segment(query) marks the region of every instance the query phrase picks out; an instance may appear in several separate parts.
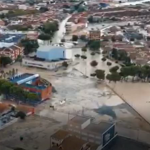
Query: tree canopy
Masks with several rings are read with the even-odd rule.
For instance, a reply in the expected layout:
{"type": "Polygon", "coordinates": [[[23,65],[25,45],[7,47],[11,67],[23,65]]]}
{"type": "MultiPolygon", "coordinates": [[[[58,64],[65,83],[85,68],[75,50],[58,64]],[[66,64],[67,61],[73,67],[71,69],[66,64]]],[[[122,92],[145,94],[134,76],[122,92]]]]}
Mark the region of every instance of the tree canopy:
{"type": "Polygon", "coordinates": [[[21,43],[24,48],[24,54],[27,55],[30,53],[35,52],[39,46],[37,40],[23,39],[22,38],[21,43]]]}
{"type": "Polygon", "coordinates": [[[15,99],[20,101],[20,99],[24,101],[25,102],[28,100],[36,101],[39,100],[39,96],[37,94],[25,91],[20,87],[12,83],[7,80],[3,79],[0,79],[0,88],[1,94],[3,94],[8,97],[13,97],[15,99]]]}
{"type": "Polygon", "coordinates": [[[89,64],[93,67],[96,67],[98,64],[98,62],[94,60],[89,64]]]}
{"type": "Polygon", "coordinates": [[[1,56],[0,59],[0,65],[4,67],[7,65],[12,63],[12,59],[9,57],[5,56],[1,56]]]}
{"type": "Polygon", "coordinates": [[[100,45],[100,41],[98,40],[91,40],[88,44],[89,48],[92,50],[99,51],[100,45]]]}

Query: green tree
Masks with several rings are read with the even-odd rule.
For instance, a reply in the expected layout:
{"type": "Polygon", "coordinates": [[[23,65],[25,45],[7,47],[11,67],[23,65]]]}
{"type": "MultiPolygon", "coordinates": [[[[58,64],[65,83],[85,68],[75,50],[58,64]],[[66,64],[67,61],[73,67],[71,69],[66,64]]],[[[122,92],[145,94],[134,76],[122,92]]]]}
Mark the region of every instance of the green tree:
{"type": "Polygon", "coordinates": [[[107,80],[116,82],[121,80],[121,77],[119,73],[115,72],[111,73],[113,74],[107,74],[106,78],[107,80]]]}
{"type": "Polygon", "coordinates": [[[94,56],[96,54],[93,52],[91,52],[91,55],[94,56]]]}
{"type": "Polygon", "coordinates": [[[118,71],[119,67],[120,66],[115,66],[109,69],[111,70],[108,70],[112,73],[114,73],[118,71]]]}
{"type": "Polygon", "coordinates": [[[107,62],[107,65],[110,66],[113,64],[111,62],[107,62]]]}
{"type": "Polygon", "coordinates": [[[68,64],[65,60],[62,64],[62,66],[67,68],[68,66],[68,64]]]}
{"type": "Polygon", "coordinates": [[[106,58],[103,58],[100,60],[105,61],[106,61],[106,58]]]}
{"type": "Polygon", "coordinates": [[[1,66],[6,67],[4,66],[8,66],[7,65],[12,63],[12,59],[9,57],[5,56],[1,56],[0,58],[0,62],[1,66]]]}
{"type": "Polygon", "coordinates": [[[74,55],[76,58],[79,58],[80,56],[81,55],[78,54],[74,55]]]}
{"type": "Polygon", "coordinates": [[[96,75],[96,73],[91,73],[90,75],[91,77],[95,77],[96,75]]]}
{"type": "Polygon", "coordinates": [[[78,36],[76,35],[72,35],[72,41],[78,41],[78,36]]]}
{"type": "Polygon", "coordinates": [[[46,22],[43,26],[42,30],[45,34],[49,34],[53,36],[55,32],[59,29],[59,25],[57,21],[53,21],[55,22],[46,22]]]}
{"type": "Polygon", "coordinates": [[[46,41],[47,39],[47,41],[51,39],[52,37],[48,34],[42,33],[44,34],[40,34],[38,38],[39,39],[44,40],[42,41],[46,41]]]}
{"type": "Polygon", "coordinates": [[[21,43],[24,48],[24,54],[27,55],[30,53],[35,52],[39,46],[37,40],[23,39],[22,38],[21,43]]]}
{"type": "Polygon", "coordinates": [[[26,116],[25,112],[21,111],[19,111],[16,115],[16,117],[22,119],[23,121],[26,117],[26,116]]]}
{"type": "Polygon", "coordinates": [[[6,80],[2,79],[0,81],[0,92],[3,94],[9,94],[9,89],[11,88],[12,84],[6,80]]]}
{"type": "Polygon", "coordinates": [[[83,55],[81,55],[82,60],[83,59],[87,59],[87,56],[83,55]]]}
{"type": "Polygon", "coordinates": [[[105,71],[103,70],[98,70],[94,71],[96,72],[96,77],[101,80],[104,80],[105,78],[105,71]]]}
{"type": "Polygon", "coordinates": [[[84,46],[81,50],[84,52],[87,52],[87,48],[85,47],[84,46]]]}
{"type": "Polygon", "coordinates": [[[88,19],[89,23],[93,23],[94,21],[93,16],[90,16],[88,19]]]}
{"type": "Polygon", "coordinates": [[[88,45],[91,50],[98,51],[100,47],[100,41],[98,40],[91,40],[88,44],[88,45]]]}
{"type": "Polygon", "coordinates": [[[98,62],[94,60],[89,64],[93,67],[96,67],[98,64],[98,62]]]}
{"type": "Polygon", "coordinates": [[[113,58],[118,59],[118,50],[115,48],[113,48],[111,54],[113,58]]]}

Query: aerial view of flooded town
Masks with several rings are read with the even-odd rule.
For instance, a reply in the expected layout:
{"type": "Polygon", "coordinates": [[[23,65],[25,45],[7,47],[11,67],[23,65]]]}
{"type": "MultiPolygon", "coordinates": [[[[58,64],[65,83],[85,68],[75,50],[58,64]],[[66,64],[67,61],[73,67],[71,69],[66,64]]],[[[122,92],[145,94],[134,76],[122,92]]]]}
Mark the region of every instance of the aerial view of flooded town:
{"type": "Polygon", "coordinates": [[[47,0],[2,0],[0,3],[0,150],[150,150],[150,0],[47,0]]]}

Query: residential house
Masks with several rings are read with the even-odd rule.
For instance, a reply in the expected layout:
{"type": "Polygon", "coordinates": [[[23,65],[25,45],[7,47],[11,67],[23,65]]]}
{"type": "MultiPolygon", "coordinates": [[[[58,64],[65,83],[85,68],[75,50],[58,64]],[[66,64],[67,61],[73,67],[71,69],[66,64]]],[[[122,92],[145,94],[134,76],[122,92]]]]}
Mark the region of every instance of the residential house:
{"type": "Polygon", "coordinates": [[[13,62],[19,57],[17,56],[22,56],[23,54],[23,48],[16,45],[12,45],[12,46],[5,48],[6,47],[0,48],[0,56],[7,56],[11,58],[13,62]]]}
{"type": "Polygon", "coordinates": [[[59,130],[51,136],[51,142],[50,140],[51,144],[52,148],[53,146],[57,146],[61,144],[69,135],[69,132],[63,130],[59,130]]]}

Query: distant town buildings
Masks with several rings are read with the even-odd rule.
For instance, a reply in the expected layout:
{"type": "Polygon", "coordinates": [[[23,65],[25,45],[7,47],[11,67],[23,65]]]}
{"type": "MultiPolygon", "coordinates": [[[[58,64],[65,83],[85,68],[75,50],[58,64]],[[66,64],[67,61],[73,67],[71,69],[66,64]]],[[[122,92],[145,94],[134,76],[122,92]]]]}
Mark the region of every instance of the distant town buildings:
{"type": "Polygon", "coordinates": [[[0,56],[6,56],[11,58],[13,62],[19,57],[17,56],[23,56],[23,48],[16,45],[13,45],[9,47],[4,47],[0,48],[0,56]]]}

